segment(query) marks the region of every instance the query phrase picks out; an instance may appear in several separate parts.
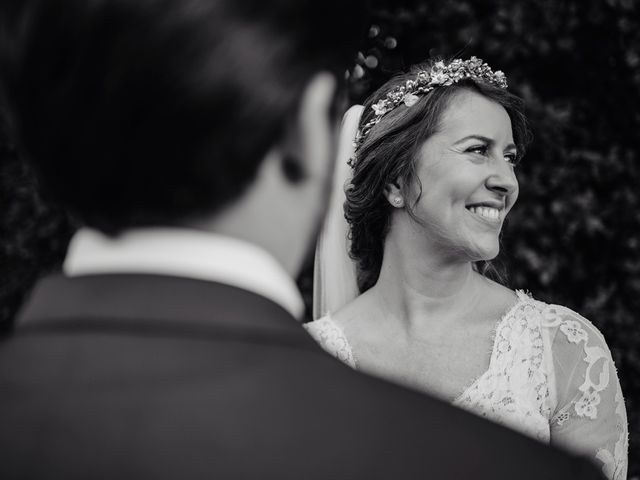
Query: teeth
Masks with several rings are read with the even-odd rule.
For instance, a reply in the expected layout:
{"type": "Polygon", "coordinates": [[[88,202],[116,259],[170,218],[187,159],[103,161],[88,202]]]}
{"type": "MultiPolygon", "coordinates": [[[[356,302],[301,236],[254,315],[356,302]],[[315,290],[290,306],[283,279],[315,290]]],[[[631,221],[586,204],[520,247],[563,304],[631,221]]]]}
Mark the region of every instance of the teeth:
{"type": "Polygon", "coordinates": [[[478,206],[468,207],[471,212],[487,218],[496,220],[500,218],[500,212],[497,208],[478,206]]]}

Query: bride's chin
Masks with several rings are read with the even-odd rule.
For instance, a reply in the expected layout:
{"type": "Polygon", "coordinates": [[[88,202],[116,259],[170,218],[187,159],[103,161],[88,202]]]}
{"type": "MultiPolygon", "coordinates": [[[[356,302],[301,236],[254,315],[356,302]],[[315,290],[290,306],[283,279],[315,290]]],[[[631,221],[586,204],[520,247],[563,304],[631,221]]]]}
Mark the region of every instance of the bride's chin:
{"type": "Polygon", "coordinates": [[[473,262],[490,261],[496,258],[500,251],[499,245],[476,246],[468,251],[468,255],[469,261],[473,262]]]}

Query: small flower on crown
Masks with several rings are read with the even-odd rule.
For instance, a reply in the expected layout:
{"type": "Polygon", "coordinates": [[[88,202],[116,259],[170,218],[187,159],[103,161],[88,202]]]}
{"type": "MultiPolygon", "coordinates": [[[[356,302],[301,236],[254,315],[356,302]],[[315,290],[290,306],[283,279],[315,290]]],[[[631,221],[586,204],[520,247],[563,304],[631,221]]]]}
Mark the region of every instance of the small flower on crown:
{"type": "Polygon", "coordinates": [[[384,115],[393,108],[389,102],[385,100],[382,100],[377,103],[373,105],[372,106],[372,107],[374,111],[377,116],[382,116],[384,115]]]}
{"type": "Polygon", "coordinates": [[[507,88],[507,82],[505,74],[501,71],[493,71],[490,66],[477,57],[473,56],[469,60],[455,59],[446,65],[444,61],[436,61],[429,71],[419,71],[414,79],[408,80],[403,84],[395,87],[371,107],[374,112],[374,117],[357,132],[354,145],[356,151],[361,146],[371,129],[388,113],[403,103],[408,109],[417,103],[421,95],[425,95],[437,87],[449,86],[467,78],[479,80],[501,88],[507,88]]]}

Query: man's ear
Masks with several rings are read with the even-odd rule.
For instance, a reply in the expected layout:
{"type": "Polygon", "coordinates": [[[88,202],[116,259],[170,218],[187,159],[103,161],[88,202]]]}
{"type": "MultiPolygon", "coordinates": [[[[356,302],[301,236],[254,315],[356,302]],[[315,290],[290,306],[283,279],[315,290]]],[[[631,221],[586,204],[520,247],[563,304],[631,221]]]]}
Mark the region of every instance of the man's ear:
{"type": "Polygon", "coordinates": [[[336,86],[335,76],[327,72],[320,72],[312,77],[307,84],[302,94],[299,104],[297,114],[286,130],[281,148],[282,168],[287,179],[294,183],[298,182],[306,178],[320,176],[324,178],[330,171],[334,148],[334,129],[331,109],[334,98],[336,86]]]}

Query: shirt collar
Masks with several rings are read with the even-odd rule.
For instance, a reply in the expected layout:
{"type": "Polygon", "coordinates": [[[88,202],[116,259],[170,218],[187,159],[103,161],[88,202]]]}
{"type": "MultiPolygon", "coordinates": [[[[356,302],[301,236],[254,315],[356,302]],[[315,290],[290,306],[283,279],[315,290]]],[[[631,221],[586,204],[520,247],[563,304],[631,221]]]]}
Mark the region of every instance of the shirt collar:
{"type": "Polygon", "coordinates": [[[304,311],[304,305],[300,294],[294,282],[279,263],[267,252],[254,244],[234,238],[200,231],[177,228],[149,228],[128,230],[115,237],[109,237],[93,229],[82,228],[72,238],[63,267],[64,274],[71,277],[86,275],[117,273],[139,273],[167,275],[219,282],[253,292],[269,299],[283,307],[297,319],[301,319],[304,311]]]}

